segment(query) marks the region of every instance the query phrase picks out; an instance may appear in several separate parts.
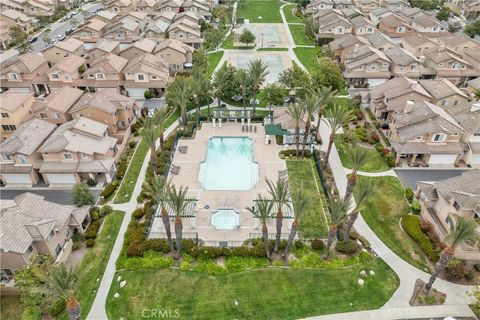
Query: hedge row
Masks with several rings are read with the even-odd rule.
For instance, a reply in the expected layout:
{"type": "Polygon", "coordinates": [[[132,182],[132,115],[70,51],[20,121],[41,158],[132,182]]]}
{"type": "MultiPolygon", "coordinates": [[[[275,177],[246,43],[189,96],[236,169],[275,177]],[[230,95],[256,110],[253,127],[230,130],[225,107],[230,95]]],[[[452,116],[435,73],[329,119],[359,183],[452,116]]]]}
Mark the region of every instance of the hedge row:
{"type": "Polygon", "coordinates": [[[420,224],[420,220],[418,217],[411,215],[407,215],[402,218],[402,227],[407,233],[419,246],[424,253],[428,256],[431,261],[437,261],[439,253],[434,247],[432,243],[429,238],[425,235],[421,229],[420,224]]]}

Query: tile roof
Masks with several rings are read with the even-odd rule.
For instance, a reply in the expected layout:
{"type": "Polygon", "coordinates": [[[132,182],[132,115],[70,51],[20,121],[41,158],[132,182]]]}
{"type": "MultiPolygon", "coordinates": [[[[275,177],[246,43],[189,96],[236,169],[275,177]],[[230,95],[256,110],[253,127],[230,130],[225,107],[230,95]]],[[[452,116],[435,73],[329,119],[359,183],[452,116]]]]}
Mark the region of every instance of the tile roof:
{"type": "Polygon", "coordinates": [[[54,46],[58,48],[62,49],[71,53],[77,50],[78,48],[83,47],[83,42],[77,39],[70,37],[62,41],[57,42],[54,46]]]}
{"type": "Polygon", "coordinates": [[[9,90],[0,94],[0,107],[1,109],[6,110],[10,112],[14,112],[21,106],[29,99],[33,97],[33,93],[29,92],[16,92],[9,90]]]}
{"type": "Polygon", "coordinates": [[[371,99],[378,99],[384,97],[391,99],[407,94],[411,92],[416,92],[426,97],[427,99],[431,97],[429,93],[416,81],[410,79],[409,77],[400,76],[389,80],[373,89],[370,93],[371,99]]]}
{"type": "Polygon", "coordinates": [[[117,12],[108,10],[102,10],[98,12],[97,11],[96,15],[107,20],[111,20],[115,18],[118,14],[117,12]]]}
{"type": "Polygon", "coordinates": [[[40,119],[35,118],[23,123],[6,139],[1,142],[0,147],[0,152],[7,154],[20,153],[26,155],[31,155],[45,140],[55,129],[56,125],[40,119]]]}
{"type": "Polygon", "coordinates": [[[121,42],[117,41],[103,38],[99,40],[87,51],[91,51],[95,49],[110,53],[121,44],[119,43],[121,42]]]}
{"type": "Polygon", "coordinates": [[[420,61],[408,51],[399,47],[392,47],[385,50],[385,55],[394,63],[398,65],[408,65],[414,63],[420,63],[420,61]]]}
{"type": "Polygon", "coordinates": [[[448,111],[457,122],[460,125],[464,128],[470,133],[480,133],[480,102],[476,101],[472,101],[459,107],[449,109],[448,111]]]}
{"type": "Polygon", "coordinates": [[[169,75],[168,66],[162,58],[155,56],[151,54],[146,54],[135,57],[134,59],[130,60],[124,70],[128,70],[132,68],[136,71],[143,71],[143,72],[156,74],[162,77],[165,82],[168,80],[169,75]]]}
{"type": "Polygon", "coordinates": [[[77,100],[81,97],[84,92],[79,89],[67,86],[64,86],[59,89],[55,90],[55,89],[46,97],[42,99],[35,100],[32,107],[32,111],[36,112],[44,108],[48,108],[65,113],[70,109],[77,100]]]}
{"type": "Polygon", "coordinates": [[[3,11],[0,14],[11,19],[15,20],[19,20],[23,22],[27,22],[31,20],[33,20],[34,19],[16,10],[10,9],[3,11]]]}
{"type": "Polygon", "coordinates": [[[122,57],[110,53],[110,54],[103,56],[100,57],[94,60],[93,61],[90,65],[89,71],[90,70],[99,68],[106,64],[107,64],[113,68],[116,72],[120,73],[127,64],[128,60],[122,57]]]}
{"type": "Polygon", "coordinates": [[[155,49],[155,53],[162,50],[166,48],[171,48],[183,54],[185,54],[188,52],[193,52],[194,48],[187,45],[180,41],[176,39],[167,39],[159,42],[155,49]]]}
{"type": "Polygon", "coordinates": [[[105,28],[105,26],[108,24],[103,21],[97,18],[92,18],[91,20],[87,21],[85,25],[84,26],[94,30],[96,31],[100,31],[105,28]]]}
{"type": "Polygon", "coordinates": [[[419,82],[436,100],[441,99],[455,95],[459,95],[468,99],[468,96],[462,91],[449,81],[445,79],[427,79],[423,80],[419,80],[419,82]]]}
{"type": "Polygon", "coordinates": [[[60,70],[70,74],[76,72],[80,66],[84,65],[87,61],[83,58],[72,54],[67,57],[56,64],[50,69],[50,71],[59,69],[60,70]]]}
{"type": "Polygon", "coordinates": [[[83,108],[88,106],[93,107],[111,114],[115,113],[119,109],[133,108],[135,101],[134,99],[117,93],[111,90],[100,90],[94,93],[85,93],[78,102],[74,105],[70,111],[72,113],[82,109],[83,108]]]}

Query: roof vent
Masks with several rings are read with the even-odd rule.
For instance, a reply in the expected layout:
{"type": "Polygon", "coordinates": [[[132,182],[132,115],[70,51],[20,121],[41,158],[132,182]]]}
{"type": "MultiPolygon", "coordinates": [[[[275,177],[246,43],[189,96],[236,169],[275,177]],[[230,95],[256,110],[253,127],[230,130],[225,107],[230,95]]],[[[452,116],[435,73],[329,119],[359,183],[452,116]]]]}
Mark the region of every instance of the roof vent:
{"type": "Polygon", "coordinates": [[[404,113],[409,113],[413,111],[414,101],[412,100],[408,100],[406,103],[406,105],[404,109],[404,113]]]}

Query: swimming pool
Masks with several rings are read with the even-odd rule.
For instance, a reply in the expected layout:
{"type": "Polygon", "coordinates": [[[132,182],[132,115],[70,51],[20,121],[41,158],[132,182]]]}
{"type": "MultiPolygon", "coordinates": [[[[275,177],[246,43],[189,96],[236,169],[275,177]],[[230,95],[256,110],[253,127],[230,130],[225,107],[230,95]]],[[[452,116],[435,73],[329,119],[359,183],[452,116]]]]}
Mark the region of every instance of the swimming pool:
{"type": "Polygon", "coordinates": [[[239,219],[239,215],[235,210],[231,209],[220,209],[213,213],[212,216],[211,222],[214,227],[219,230],[232,230],[238,227],[239,227],[240,223],[239,219]]]}
{"type": "Polygon", "coordinates": [[[258,180],[258,165],[253,160],[254,151],[252,139],[245,137],[214,137],[209,140],[205,160],[200,166],[198,180],[206,190],[250,190],[258,180]]]}

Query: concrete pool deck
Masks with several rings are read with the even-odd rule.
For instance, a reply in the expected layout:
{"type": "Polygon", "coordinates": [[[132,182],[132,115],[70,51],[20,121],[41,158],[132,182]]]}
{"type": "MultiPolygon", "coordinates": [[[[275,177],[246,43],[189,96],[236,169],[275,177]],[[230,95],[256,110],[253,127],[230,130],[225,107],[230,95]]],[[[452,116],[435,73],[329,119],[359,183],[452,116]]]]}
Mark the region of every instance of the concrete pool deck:
{"type": "MultiPolygon", "coordinates": [[[[197,233],[199,239],[203,240],[206,245],[219,245],[219,241],[227,241],[229,246],[239,246],[253,234],[259,238],[261,232],[258,221],[244,208],[252,207],[259,194],[266,195],[268,188],[264,178],[275,181],[278,177],[278,172],[286,169],[286,162],[279,158],[278,153],[284,148],[275,144],[265,145],[264,128],[260,123],[251,124],[257,127],[257,133],[250,133],[242,132],[240,123],[231,122],[222,124],[222,128],[214,128],[211,123],[203,123],[202,128],[197,131],[194,139],[180,140],[172,163],[180,168],[178,175],[169,174],[169,178],[175,186],[189,186],[188,195],[197,198],[198,202],[195,208],[195,218],[183,218],[185,237],[190,237],[197,233]],[[205,160],[208,142],[210,138],[219,136],[228,137],[248,137],[252,139],[254,151],[253,160],[258,163],[258,173],[259,179],[252,189],[245,191],[206,191],[198,180],[198,176],[201,162],[205,160]],[[212,214],[219,209],[235,209],[239,214],[240,226],[233,230],[217,230],[211,223],[212,214]],[[182,153],[177,150],[179,146],[187,146],[187,153],[182,153]],[[209,210],[203,207],[208,204],[209,210]]],[[[155,217],[151,229],[150,238],[164,237],[164,229],[160,217],[155,217]]],[[[284,222],[284,232],[290,229],[292,220],[287,218],[284,222]]],[[[268,227],[272,235],[275,231],[275,221],[271,220],[268,227]]]]}

